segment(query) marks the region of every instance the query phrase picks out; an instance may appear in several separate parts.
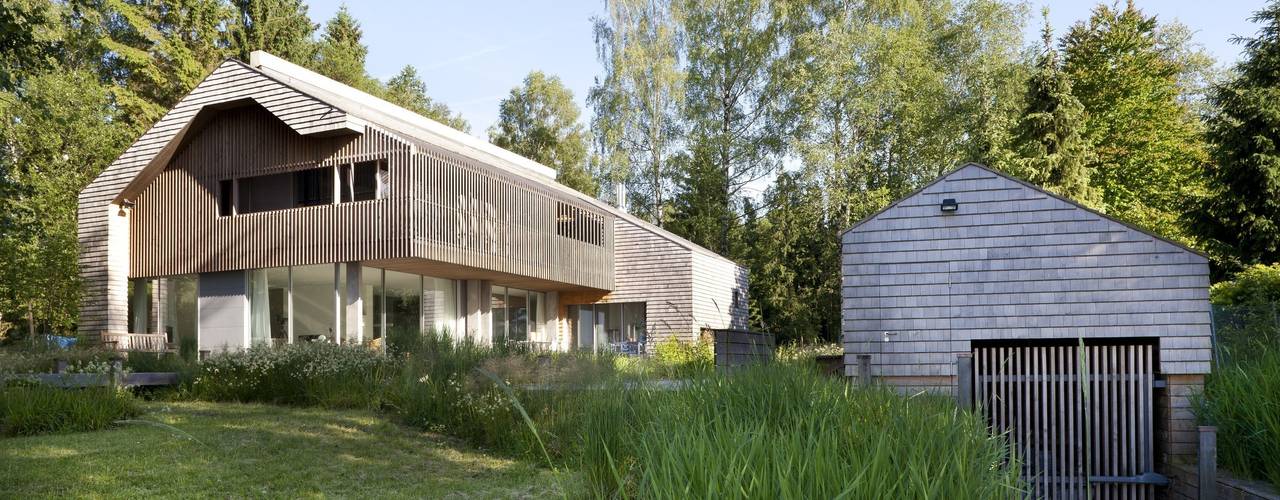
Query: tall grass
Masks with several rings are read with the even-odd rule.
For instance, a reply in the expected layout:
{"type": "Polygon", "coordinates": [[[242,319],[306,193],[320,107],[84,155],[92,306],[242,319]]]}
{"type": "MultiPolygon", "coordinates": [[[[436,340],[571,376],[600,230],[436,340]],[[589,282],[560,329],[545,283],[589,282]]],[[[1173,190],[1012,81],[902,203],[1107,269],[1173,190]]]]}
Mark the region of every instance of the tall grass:
{"type": "Polygon", "coordinates": [[[802,366],[775,364],[700,379],[677,391],[653,387],[624,390],[611,396],[609,390],[584,395],[580,437],[585,447],[577,465],[585,473],[596,497],[617,495],[653,498],[718,497],[776,498],[984,498],[1010,496],[1016,487],[1016,469],[1004,465],[1008,461],[1002,441],[990,438],[980,420],[957,410],[953,399],[924,396],[906,399],[885,389],[860,389],[802,366]]]}
{"type": "Polygon", "coordinates": [[[572,355],[541,356],[498,354],[478,346],[438,340],[407,358],[391,407],[407,423],[458,436],[481,446],[580,471],[590,494],[599,497],[705,497],[796,498],[1005,497],[1014,494],[1017,478],[1002,441],[989,437],[980,420],[957,409],[950,398],[923,396],[904,398],[885,389],[862,389],[849,386],[843,379],[824,377],[806,363],[782,363],[721,374],[705,370],[679,384],[663,384],[609,368],[612,361],[572,355]]]}
{"type": "Polygon", "coordinates": [[[11,382],[6,386],[0,386],[0,435],[28,435],[96,430],[105,428],[118,421],[138,415],[140,412],[133,397],[126,391],[110,387],[94,387],[82,389],[62,389],[40,384],[11,382]]]}
{"type": "Polygon", "coordinates": [[[1200,421],[1217,426],[1219,463],[1239,476],[1262,479],[1280,486],[1280,462],[1275,455],[1280,448],[1280,348],[1264,345],[1238,345],[1232,350],[1240,352],[1230,357],[1231,363],[1217,366],[1207,379],[1203,396],[1197,402],[1200,421]]]}

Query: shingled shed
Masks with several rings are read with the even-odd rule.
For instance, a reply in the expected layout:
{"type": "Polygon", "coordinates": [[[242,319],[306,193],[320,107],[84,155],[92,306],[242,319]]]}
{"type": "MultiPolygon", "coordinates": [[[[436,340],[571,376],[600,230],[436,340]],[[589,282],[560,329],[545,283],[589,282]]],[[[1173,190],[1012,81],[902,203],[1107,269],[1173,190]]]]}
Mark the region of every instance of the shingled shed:
{"type": "Polygon", "coordinates": [[[1189,400],[1210,370],[1211,336],[1208,259],[1197,252],[1115,220],[1032,185],[974,163],[950,172],[843,233],[842,308],[846,376],[857,375],[859,358],[869,356],[873,380],[906,390],[957,391],[957,380],[973,381],[960,399],[975,401],[995,431],[1009,433],[1027,463],[1024,472],[1037,492],[1127,491],[1144,498],[1160,492],[1176,498],[1195,493],[1196,429],[1189,400]]]}

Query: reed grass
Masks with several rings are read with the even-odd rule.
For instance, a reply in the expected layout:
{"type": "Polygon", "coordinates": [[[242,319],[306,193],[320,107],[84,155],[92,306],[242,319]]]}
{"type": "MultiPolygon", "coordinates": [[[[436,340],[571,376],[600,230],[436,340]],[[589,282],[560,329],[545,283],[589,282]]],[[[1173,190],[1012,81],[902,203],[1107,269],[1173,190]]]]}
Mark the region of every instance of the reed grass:
{"type": "Polygon", "coordinates": [[[41,384],[9,381],[8,385],[0,386],[0,435],[19,436],[99,430],[110,426],[119,421],[136,416],[140,412],[135,400],[127,391],[110,387],[93,387],[81,389],[63,389],[41,384]]]}
{"type": "Polygon", "coordinates": [[[473,444],[579,472],[589,496],[665,498],[712,497],[755,498],[938,498],[942,497],[987,498],[1014,496],[1019,483],[1003,440],[990,437],[979,418],[958,410],[951,398],[925,395],[905,398],[885,388],[855,388],[842,379],[822,376],[808,363],[779,363],[726,373],[702,371],[677,383],[659,383],[628,370],[608,370],[613,360],[564,356],[495,355],[484,347],[437,340],[432,348],[409,356],[390,407],[406,423],[461,437],[473,444]],[[522,364],[535,366],[522,371],[511,367],[522,364]]]}
{"type": "Polygon", "coordinates": [[[1256,344],[1252,345],[1239,345],[1234,348],[1250,352],[1229,356],[1231,362],[1216,366],[1214,371],[1207,377],[1204,394],[1198,398],[1195,405],[1201,422],[1217,426],[1219,464],[1235,474],[1248,478],[1265,480],[1275,485],[1280,485],[1280,463],[1276,454],[1280,447],[1280,347],[1256,344]]]}

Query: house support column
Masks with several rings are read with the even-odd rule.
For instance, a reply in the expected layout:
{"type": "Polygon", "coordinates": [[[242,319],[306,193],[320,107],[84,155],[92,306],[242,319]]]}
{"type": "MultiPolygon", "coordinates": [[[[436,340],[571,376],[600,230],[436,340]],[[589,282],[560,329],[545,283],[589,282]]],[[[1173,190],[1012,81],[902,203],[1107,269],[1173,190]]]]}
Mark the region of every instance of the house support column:
{"type": "Polygon", "coordinates": [[[542,307],[545,312],[544,326],[548,341],[551,345],[551,350],[568,350],[561,348],[560,322],[559,307],[559,292],[552,291],[545,294],[545,303],[542,307]]]}
{"type": "Polygon", "coordinates": [[[346,270],[345,283],[345,325],[343,325],[344,333],[342,337],[343,341],[349,343],[363,343],[363,304],[362,299],[363,277],[363,268],[361,262],[348,262],[345,266],[346,270]]]}

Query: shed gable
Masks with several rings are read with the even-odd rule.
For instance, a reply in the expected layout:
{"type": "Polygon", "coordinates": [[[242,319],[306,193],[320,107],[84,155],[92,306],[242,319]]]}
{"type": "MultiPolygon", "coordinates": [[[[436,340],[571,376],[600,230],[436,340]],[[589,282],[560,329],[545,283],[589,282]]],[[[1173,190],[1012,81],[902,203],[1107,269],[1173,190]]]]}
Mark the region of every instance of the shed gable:
{"type": "Polygon", "coordinates": [[[843,328],[848,367],[856,354],[871,354],[876,375],[911,377],[948,377],[954,375],[955,354],[971,351],[973,341],[1136,337],[1158,339],[1163,373],[1204,373],[1208,371],[1210,331],[1207,258],[1181,246],[1106,217],[1023,182],[973,163],[948,174],[842,234],[843,328]],[[947,214],[939,209],[943,199],[955,199],[960,209],[947,214]]]}

